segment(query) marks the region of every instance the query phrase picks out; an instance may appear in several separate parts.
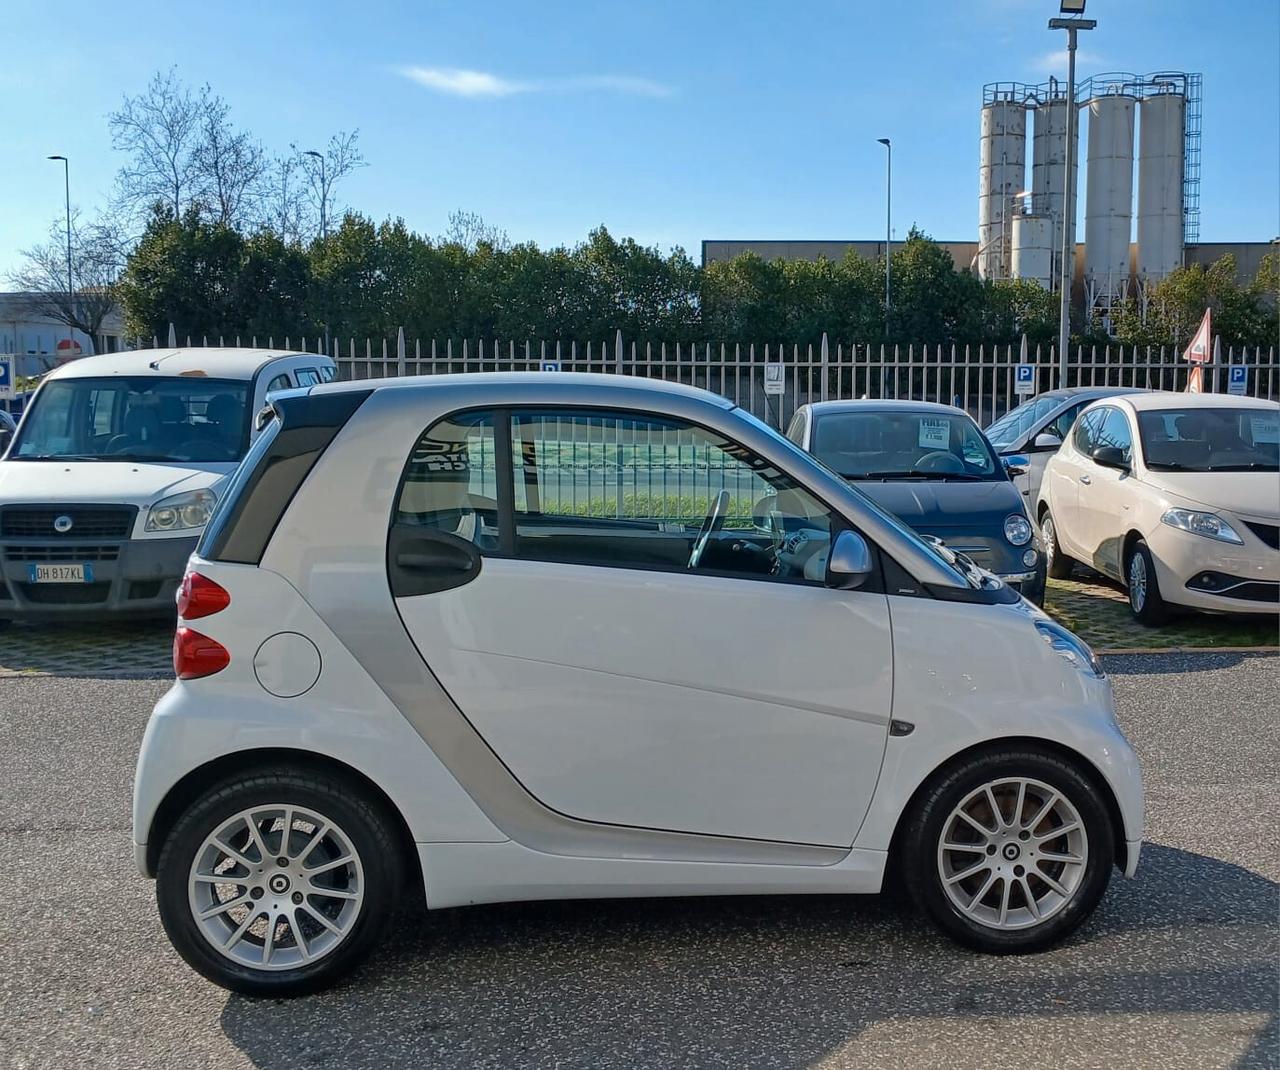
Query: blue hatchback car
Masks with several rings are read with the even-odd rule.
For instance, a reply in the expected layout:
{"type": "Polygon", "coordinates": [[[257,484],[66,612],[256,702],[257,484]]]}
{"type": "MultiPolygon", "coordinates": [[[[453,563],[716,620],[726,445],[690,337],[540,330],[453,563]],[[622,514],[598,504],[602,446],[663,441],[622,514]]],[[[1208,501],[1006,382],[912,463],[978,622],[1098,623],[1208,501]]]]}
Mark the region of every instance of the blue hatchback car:
{"type": "Polygon", "coordinates": [[[972,418],[958,407],[922,402],[854,400],[813,403],[798,408],[786,436],[921,534],[932,536],[1002,578],[1036,604],[1044,603],[1046,561],[1021,495],[1012,478],[1026,469],[1025,457],[999,457],[972,418]]]}

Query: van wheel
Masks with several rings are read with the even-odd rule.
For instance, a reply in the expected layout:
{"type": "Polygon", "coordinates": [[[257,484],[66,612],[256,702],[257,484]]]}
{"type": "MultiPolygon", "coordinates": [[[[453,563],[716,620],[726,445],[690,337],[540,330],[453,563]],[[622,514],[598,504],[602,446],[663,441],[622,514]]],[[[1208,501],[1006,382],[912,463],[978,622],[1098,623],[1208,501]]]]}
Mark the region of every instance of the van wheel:
{"type": "Polygon", "coordinates": [[[1058,543],[1052,514],[1046,509],[1041,519],[1041,540],[1046,558],[1046,568],[1048,577],[1056,579],[1065,579],[1070,578],[1074,562],[1062,552],[1058,543]]]}
{"type": "Polygon", "coordinates": [[[1161,624],[1168,616],[1167,606],[1159,590],[1157,577],[1152,557],[1145,541],[1138,539],[1131,552],[1126,567],[1129,605],[1134,618],[1144,625],[1153,626],[1161,624]]]}
{"type": "Polygon", "coordinates": [[[1011,749],[975,756],[942,774],[912,809],[901,843],[903,873],[907,889],[918,908],[944,932],[966,946],[989,953],[1023,953],[1041,950],[1066,937],[1092,913],[1108,884],[1114,857],[1113,833],[1104,802],[1097,788],[1068,761],[1041,752],[1011,749]]]}
{"type": "Polygon", "coordinates": [[[392,912],[402,881],[403,863],[389,817],[335,777],[297,769],[272,769],[224,782],[198,799],[178,821],[164,845],[157,868],[157,900],[162,923],[172,943],[189,965],[217,985],[248,995],[279,997],[299,995],[329,986],[350,971],[373,950],[392,912]]]}

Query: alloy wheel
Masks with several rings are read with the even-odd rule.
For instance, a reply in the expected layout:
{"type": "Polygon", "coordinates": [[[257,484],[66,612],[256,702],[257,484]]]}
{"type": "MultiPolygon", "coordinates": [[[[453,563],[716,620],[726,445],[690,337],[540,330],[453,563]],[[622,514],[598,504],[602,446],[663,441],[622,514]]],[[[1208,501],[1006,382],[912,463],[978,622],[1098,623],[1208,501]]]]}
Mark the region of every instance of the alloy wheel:
{"type": "Polygon", "coordinates": [[[1043,782],[1026,778],[1006,778],[988,782],[967,795],[945,820],[937,851],[937,869],[947,898],[962,915],[985,927],[1001,930],[1022,929],[1041,924],[1061,911],[1073,898],[1084,878],[1088,861],[1088,838],[1079,811],[1062,792],[1043,782]]]}
{"type": "Polygon", "coordinates": [[[349,935],[361,911],[365,892],[364,869],[349,837],[334,822],[314,810],[285,804],[257,806],[233,815],[207,836],[194,858],[188,880],[188,902],[198,929],[215,951],[241,965],[257,970],[286,970],[309,964],[335,950],[349,935]]]}
{"type": "Polygon", "coordinates": [[[1145,558],[1140,552],[1134,552],[1131,557],[1129,568],[1129,596],[1131,604],[1135,612],[1141,613],[1147,601],[1147,588],[1148,584],[1145,558]]]}
{"type": "Polygon", "coordinates": [[[1041,525],[1041,536],[1047,563],[1051,563],[1056,555],[1056,543],[1054,527],[1052,519],[1046,512],[1041,525]]]}

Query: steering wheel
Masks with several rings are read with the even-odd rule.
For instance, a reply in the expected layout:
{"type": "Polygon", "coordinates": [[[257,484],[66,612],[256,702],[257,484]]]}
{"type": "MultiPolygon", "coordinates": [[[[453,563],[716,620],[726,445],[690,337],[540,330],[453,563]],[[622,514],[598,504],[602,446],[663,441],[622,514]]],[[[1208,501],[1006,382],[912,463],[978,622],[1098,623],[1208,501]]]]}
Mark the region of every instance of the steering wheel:
{"type": "Polygon", "coordinates": [[[716,496],[693,545],[687,566],[690,570],[698,568],[704,551],[712,536],[723,527],[730,498],[729,491],[722,489],[716,496]]]}
{"type": "Polygon", "coordinates": [[[914,470],[922,472],[934,472],[948,474],[963,474],[965,470],[964,462],[949,450],[937,450],[924,455],[914,464],[914,470]]]}

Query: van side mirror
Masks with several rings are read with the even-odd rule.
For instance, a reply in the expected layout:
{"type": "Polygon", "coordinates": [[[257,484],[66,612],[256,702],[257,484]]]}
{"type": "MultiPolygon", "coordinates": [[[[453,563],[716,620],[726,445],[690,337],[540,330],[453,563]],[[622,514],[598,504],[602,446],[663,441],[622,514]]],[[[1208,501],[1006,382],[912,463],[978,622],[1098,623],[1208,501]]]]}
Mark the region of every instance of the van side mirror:
{"type": "Polygon", "coordinates": [[[1038,451],[1055,451],[1062,446],[1062,439],[1057,435],[1051,432],[1046,432],[1038,433],[1033,442],[1033,448],[1038,451]]]}
{"type": "Polygon", "coordinates": [[[1100,465],[1125,471],[1130,471],[1130,464],[1125,458],[1122,450],[1116,446],[1102,445],[1094,448],[1091,455],[1094,462],[1100,465]]]}
{"type": "Polygon", "coordinates": [[[836,537],[828,555],[825,580],[827,586],[835,589],[852,590],[862,586],[875,569],[870,547],[862,536],[852,531],[842,530],[836,537]]]}
{"type": "Polygon", "coordinates": [[[1030,461],[1029,457],[1019,454],[1012,454],[1001,457],[1005,469],[1010,476],[1017,476],[1025,474],[1029,469],[1030,465],[1030,461]]]}

